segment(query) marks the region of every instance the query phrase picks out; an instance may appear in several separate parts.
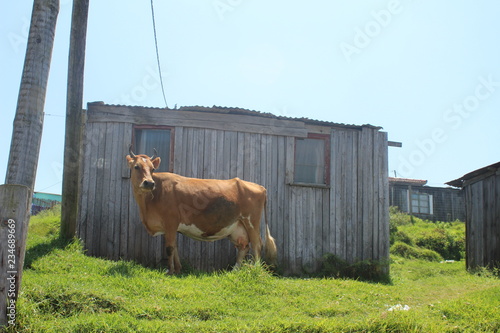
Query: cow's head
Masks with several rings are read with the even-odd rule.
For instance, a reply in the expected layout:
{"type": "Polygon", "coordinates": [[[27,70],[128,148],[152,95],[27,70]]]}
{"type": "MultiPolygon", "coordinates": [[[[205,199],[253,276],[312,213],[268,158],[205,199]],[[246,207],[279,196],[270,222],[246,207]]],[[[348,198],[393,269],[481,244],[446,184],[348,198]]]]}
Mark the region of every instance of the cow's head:
{"type": "Polygon", "coordinates": [[[154,148],[154,155],[150,157],[146,155],[136,155],[132,152],[131,145],[129,148],[129,153],[126,157],[129,167],[131,170],[131,179],[133,187],[143,191],[150,191],[154,190],[155,186],[155,182],[152,177],[153,171],[159,167],[161,161],[160,157],[157,157],[157,152],[154,148]]]}

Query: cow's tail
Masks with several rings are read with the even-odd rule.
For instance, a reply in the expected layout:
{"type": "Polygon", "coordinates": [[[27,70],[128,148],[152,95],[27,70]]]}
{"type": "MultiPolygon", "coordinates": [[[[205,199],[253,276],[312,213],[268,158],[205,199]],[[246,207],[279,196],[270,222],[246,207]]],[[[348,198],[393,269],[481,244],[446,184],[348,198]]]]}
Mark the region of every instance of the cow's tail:
{"type": "Polygon", "coordinates": [[[268,223],[267,212],[267,195],[266,198],[264,206],[264,216],[266,227],[265,241],[264,252],[264,259],[266,263],[272,266],[276,266],[277,262],[277,248],[275,243],[275,239],[271,236],[268,223]]]}

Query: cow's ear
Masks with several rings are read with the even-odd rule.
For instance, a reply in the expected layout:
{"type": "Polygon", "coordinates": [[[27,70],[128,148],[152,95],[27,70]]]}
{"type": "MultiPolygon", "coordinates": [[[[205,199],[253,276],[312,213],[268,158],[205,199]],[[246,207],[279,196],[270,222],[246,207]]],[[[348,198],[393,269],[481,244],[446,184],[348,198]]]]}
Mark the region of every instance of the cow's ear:
{"type": "Polygon", "coordinates": [[[128,164],[132,164],[134,161],[134,160],[129,154],[128,156],[127,154],[126,159],[128,163],[128,164]]]}
{"type": "Polygon", "coordinates": [[[157,157],[151,161],[155,169],[158,169],[160,165],[161,159],[160,157],[157,157]]]}

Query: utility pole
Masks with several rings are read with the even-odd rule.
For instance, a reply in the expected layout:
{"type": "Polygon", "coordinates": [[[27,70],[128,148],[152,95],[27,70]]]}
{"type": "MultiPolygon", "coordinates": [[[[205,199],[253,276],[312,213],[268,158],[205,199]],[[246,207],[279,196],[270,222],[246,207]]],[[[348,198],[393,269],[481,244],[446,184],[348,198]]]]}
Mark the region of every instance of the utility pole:
{"type": "Polygon", "coordinates": [[[26,238],[29,221],[31,204],[34,187],[43,127],[44,108],[46,92],[57,19],[59,11],[59,0],[34,0],[32,15],[23,71],[15,116],[5,184],[0,186],[0,327],[15,325],[16,315],[16,304],[21,284],[26,244],[26,238]]]}
{"type": "Polygon", "coordinates": [[[61,238],[70,239],[75,236],[78,211],[79,181],[81,154],[81,140],[83,123],[82,114],[85,54],[88,10],[89,0],[73,0],[73,6],[69,55],[67,92],[66,121],[63,178],[61,224],[61,238]]]}

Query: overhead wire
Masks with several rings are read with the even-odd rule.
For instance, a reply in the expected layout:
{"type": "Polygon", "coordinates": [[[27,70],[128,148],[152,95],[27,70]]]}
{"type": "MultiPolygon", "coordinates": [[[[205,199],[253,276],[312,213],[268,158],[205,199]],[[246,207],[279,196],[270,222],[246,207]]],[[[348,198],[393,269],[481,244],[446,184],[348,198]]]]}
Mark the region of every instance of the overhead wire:
{"type": "Polygon", "coordinates": [[[42,192],[50,188],[62,183],[62,180],[54,184],[41,189],[34,191],[37,192],[42,192]]]}
{"type": "Polygon", "coordinates": [[[168,105],[165,93],[161,68],[160,62],[160,58],[159,54],[157,37],[155,20],[154,7],[153,0],[151,0],[151,6],[152,20],[153,26],[154,36],[156,51],[157,62],[159,74],[161,88],[162,90],[163,97],[165,104],[166,108],[168,108],[168,105]]]}

